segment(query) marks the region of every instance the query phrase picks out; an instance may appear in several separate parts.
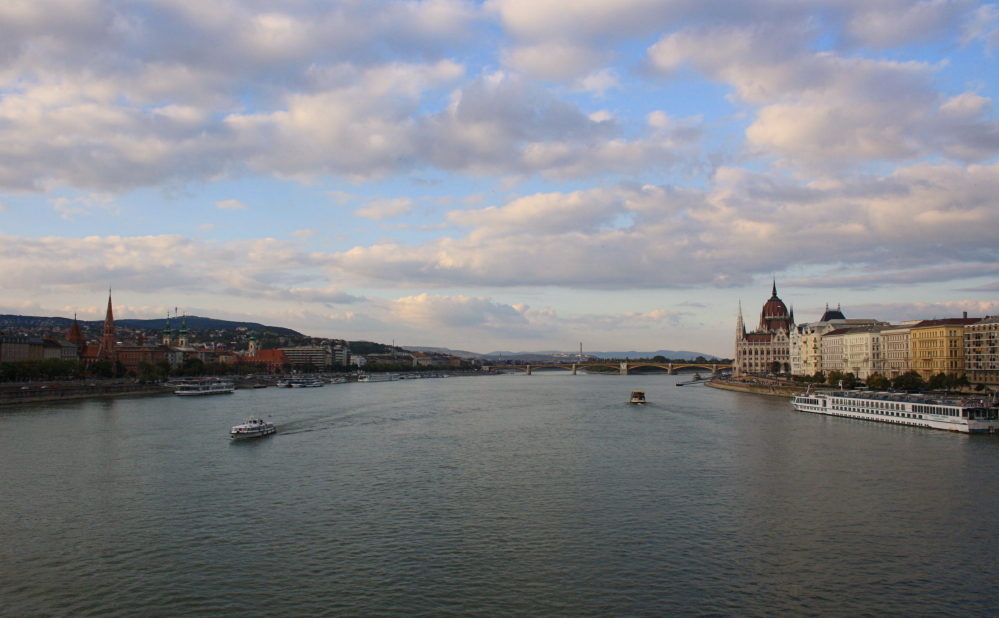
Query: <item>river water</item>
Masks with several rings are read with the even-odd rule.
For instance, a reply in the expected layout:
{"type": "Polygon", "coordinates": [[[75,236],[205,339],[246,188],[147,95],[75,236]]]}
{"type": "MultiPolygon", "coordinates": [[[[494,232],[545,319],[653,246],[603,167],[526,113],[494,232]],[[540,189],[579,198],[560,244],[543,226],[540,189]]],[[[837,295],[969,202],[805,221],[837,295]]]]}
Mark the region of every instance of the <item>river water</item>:
{"type": "Polygon", "coordinates": [[[0,613],[5,616],[774,616],[995,616],[999,608],[999,440],[793,412],[785,399],[674,385],[677,376],[579,376],[538,374],[336,385],[318,389],[265,389],[193,400],[176,397],[106,400],[0,409],[0,613]],[[250,416],[272,417],[280,433],[257,441],[229,444],[228,428],[250,416]],[[650,404],[638,407],[625,403],[632,388],[645,389],[650,404]]]}

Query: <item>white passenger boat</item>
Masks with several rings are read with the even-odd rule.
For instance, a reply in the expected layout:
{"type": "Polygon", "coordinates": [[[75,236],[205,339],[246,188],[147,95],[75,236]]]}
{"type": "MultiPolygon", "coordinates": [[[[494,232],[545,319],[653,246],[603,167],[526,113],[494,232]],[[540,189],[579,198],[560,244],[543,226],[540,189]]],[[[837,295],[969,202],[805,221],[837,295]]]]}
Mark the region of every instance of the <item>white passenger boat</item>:
{"type": "Polygon", "coordinates": [[[635,404],[645,404],[646,402],[645,395],[643,391],[637,390],[631,392],[630,403],[635,404]]]}
{"type": "Polygon", "coordinates": [[[799,411],[888,423],[967,433],[981,433],[994,434],[999,432],[999,407],[987,400],[975,397],[949,398],[932,395],[854,390],[809,393],[795,396],[792,400],[793,407],[799,411]]]}
{"type": "Polygon", "coordinates": [[[233,427],[230,434],[231,440],[236,440],[260,437],[274,434],[277,431],[275,426],[261,419],[249,419],[244,423],[233,427]]]}
{"type": "Polygon", "coordinates": [[[175,394],[183,396],[199,396],[204,395],[227,394],[233,393],[235,389],[232,381],[213,379],[207,379],[205,380],[188,380],[177,383],[177,388],[175,394]]]}
{"type": "Polygon", "coordinates": [[[387,373],[376,373],[374,374],[366,374],[359,376],[358,381],[361,382],[379,382],[400,380],[399,374],[387,373]]]}

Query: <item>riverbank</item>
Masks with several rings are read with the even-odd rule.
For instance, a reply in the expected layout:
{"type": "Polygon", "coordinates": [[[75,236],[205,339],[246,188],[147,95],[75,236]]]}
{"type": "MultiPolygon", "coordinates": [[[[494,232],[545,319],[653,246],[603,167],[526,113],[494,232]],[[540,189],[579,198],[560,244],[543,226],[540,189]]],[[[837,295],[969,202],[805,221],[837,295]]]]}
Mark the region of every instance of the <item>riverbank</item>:
{"type": "Polygon", "coordinates": [[[724,390],[774,396],[787,397],[791,397],[798,394],[804,393],[807,389],[807,385],[795,385],[775,383],[761,383],[741,382],[717,380],[712,380],[706,381],[705,385],[710,387],[724,390]]]}
{"type": "Polygon", "coordinates": [[[33,385],[26,388],[19,386],[0,389],[0,406],[28,403],[38,403],[112,397],[133,397],[172,394],[172,388],[161,385],[148,385],[128,383],[118,384],[95,384],[92,386],[88,385],[74,386],[59,385],[42,387],[33,385]]]}

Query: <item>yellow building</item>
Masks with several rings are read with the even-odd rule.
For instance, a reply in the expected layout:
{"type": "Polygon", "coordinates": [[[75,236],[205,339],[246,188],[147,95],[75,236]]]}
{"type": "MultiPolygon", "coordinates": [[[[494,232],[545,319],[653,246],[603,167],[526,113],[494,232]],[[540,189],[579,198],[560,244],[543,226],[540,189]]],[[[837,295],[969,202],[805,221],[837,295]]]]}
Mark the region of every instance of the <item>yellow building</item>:
{"type": "Polygon", "coordinates": [[[912,370],[916,371],[926,380],[939,373],[957,376],[965,375],[964,326],[977,323],[981,319],[965,317],[922,321],[910,328],[910,350],[911,356],[910,365],[912,370]]]}

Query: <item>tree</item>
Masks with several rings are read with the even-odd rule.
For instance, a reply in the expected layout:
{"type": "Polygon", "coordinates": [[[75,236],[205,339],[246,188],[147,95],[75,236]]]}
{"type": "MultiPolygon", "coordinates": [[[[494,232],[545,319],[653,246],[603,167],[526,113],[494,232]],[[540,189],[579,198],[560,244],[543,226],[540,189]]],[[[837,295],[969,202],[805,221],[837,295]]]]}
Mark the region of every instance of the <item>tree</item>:
{"type": "Polygon", "coordinates": [[[106,378],[110,378],[114,376],[114,365],[109,361],[97,361],[90,364],[88,368],[89,373],[98,377],[106,378]]]}
{"type": "Polygon", "coordinates": [[[981,383],[977,383],[975,387],[975,391],[980,392],[984,391],[986,387],[985,386],[985,385],[981,383]]]}
{"type": "Polygon", "coordinates": [[[890,387],[891,383],[885,376],[876,373],[872,375],[867,379],[866,383],[869,388],[877,390],[885,390],[890,387]]]}
{"type": "Polygon", "coordinates": [[[950,385],[950,380],[948,375],[942,372],[934,375],[930,378],[928,385],[931,390],[941,390],[948,389],[950,385]]]}
{"type": "Polygon", "coordinates": [[[790,373],[791,371],[791,366],[789,362],[784,362],[783,365],[784,373],[790,373]]]}
{"type": "Polygon", "coordinates": [[[919,373],[915,371],[910,371],[891,379],[892,387],[901,390],[922,390],[925,386],[925,382],[919,373]]]}
{"type": "Polygon", "coordinates": [[[828,374],[827,383],[831,385],[838,386],[839,382],[843,380],[845,376],[842,372],[838,371],[833,371],[828,374]]]}
{"type": "Polygon", "coordinates": [[[847,372],[843,377],[843,384],[844,388],[848,389],[852,389],[856,386],[858,381],[856,376],[851,372],[847,372]]]}
{"type": "Polygon", "coordinates": [[[821,384],[826,382],[826,375],[821,371],[816,371],[811,378],[813,383],[821,384]]]}
{"type": "Polygon", "coordinates": [[[770,367],[771,373],[775,374],[780,372],[781,367],[781,363],[778,361],[773,361],[770,363],[770,367]]]}
{"type": "Polygon", "coordinates": [[[666,363],[667,359],[663,356],[661,355],[657,355],[653,357],[652,361],[658,363],[666,363]]]}

